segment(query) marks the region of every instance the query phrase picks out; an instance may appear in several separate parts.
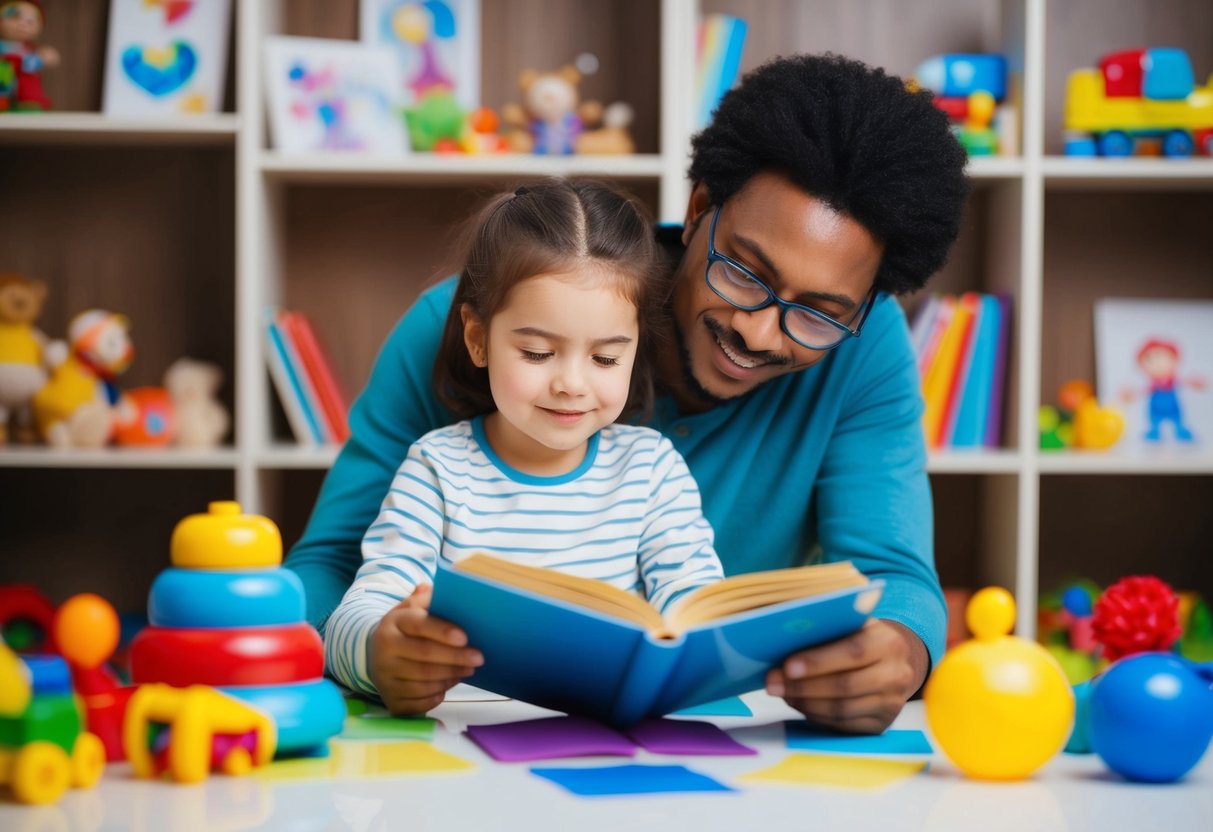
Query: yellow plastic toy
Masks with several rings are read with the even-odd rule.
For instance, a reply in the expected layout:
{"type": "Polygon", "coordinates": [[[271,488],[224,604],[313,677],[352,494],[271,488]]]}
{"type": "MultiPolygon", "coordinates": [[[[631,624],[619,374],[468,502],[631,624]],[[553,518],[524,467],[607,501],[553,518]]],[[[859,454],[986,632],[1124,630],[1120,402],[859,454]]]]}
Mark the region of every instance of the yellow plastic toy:
{"type": "Polygon", "coordinates": [[[189,515],[178,523],[173,532],[170,544],[171,563],[178,568],[212,569],[235,569],[280,566],[282,559],[282,540],[277,526],[265,516],[242,514],[240,503],[233,501],[215,501],[208,504],[208,513],[189,515]]]}
{"type": "Polygon", "coordinates": [[[249,705],[208,686],[194,685],[183,689],[161,684],[145,684],[136,691],[128,705],[124,726],[124,746],[135,777],[152,778],[167,770],[174,781],[187,784],[204,781],[213,767],[228,775],[243,775],[270,762],[276,749],[276,726],[270,718],[249,705]],[[154,752],[151,745],[162,738],[153,734],[157,725],[171,732],[162,751],[154,752]]]}
{"type": "Polygon", "coordinates": [[[966,621],[975,638],[949,650],[932,674],[924,692],[926,721],[939,746],[962,772],[973,778],[993,780],[1016,780],[1028,777],[1062,749],[1072,729],[1075,710],[1074,693],[1060,665],[1039,644],[1010,635],[1015,619],[1015,603],[1010,593],[1000,587],[988,587],[975,594],[966,611],[966,621]]]}
{"type": "Polygon", "coordinates": [[[83,729],[82,710],[78,699],[72,691],[66,666],[60,657],[50,656],[23,661],[0,641],[0,783],[8,783],[15,799],[24,804],[42,805],[55,803],[69,786],[85,789],[93,787],[104,773],[105,751],[99,738],[83,729]]]}

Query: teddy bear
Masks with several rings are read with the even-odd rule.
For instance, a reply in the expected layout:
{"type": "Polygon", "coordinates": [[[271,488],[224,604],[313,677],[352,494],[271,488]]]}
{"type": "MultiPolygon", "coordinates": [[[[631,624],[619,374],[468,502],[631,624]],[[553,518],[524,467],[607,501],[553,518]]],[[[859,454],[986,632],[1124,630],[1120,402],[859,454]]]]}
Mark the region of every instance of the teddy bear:
{"type": "Polygon", "coordinates": [[[502,109],[502,121],[506,127],[503,138],[513,152],[546,155],[565,155],[575,153],[631,153],[635,148],[626,130],[632,119],[631,109],[624,105],[614,105],[606,110],[612,121],[604,124],[604,108],[600,102],[592,100],[580,101],[578,89],[582,75],[574,66],[566,65],[553,72],[540,72],[529,68],[520,74],[519,84],[523,94],[523,102],[507,104],[502,109]]]}
{"type": "Polygon", "coordinates": [[[176,423],[175,444],[182,447],[207,448],[217,446],[227,434],[230,424],[230,415],[215,395],[222,383],[223,377],[222,371],[217,365],[188,358],[180,358],[165,371],[164,383],[173,403],[176,423]]]}
{"type": "Polygon", "coordinates": [[[30,403],[36,392],[45,384],[47,376],[44,352],[48,339],[34,324],[42,312],[47,290],[44,283],[13,273],[0,275],[0,445],[7,443],[10,417],[15,425],[14,437],[26,443],[34,440],[34,435],[30,403]]]}
{"type": "Polygon", "coordinates": [[[52,352],[48,346],[48,360],[52,367],[49,379],[33,397],[34,420],[39,433],[53,447],[99,448],[107,444],[112,434],[119,397],[114,381],[128,366],[133,357],[133,348],[129,334],[129,323],[124,316],[98,309],[90,309],[77,315],[69,325],[68,336],[69,344],[52,352]]]}

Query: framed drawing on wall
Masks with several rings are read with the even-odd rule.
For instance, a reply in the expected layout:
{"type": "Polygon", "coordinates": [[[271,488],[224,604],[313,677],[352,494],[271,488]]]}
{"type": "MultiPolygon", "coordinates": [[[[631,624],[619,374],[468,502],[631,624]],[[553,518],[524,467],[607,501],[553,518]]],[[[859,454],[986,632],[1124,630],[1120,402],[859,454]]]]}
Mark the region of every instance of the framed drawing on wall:
{"type": "Polygon", "coordinates": [[[479,0],[360,0],[360,37],[363,42],[387,47],[395,53],[399,61],[397,76],[402,106],[413,107],[430,91],[450,92],[465,111],[479,107],[480,40],[479,35],[479,0]]]}
{"type": "Polygon", "coordinates": [[[1115,406],[1125,415],[1125,431],[1120,443],[1126,449],[1171,446],[1179,448],[1213,448],[1213,301],[1107,298],[1095,302],[1095,326],[1097,373],[1097,393],[1101,404],[1115,406]]]}
{"type": "Polygon", "coordinates": [[[265,39],[265,71],[273,147],[287,153],[335,151],[394,154],[406,153],[408,146],[394,81],[396,60],[391,50],[354,41],[288,37],[270,37],[265,39]]]}
{"type": "Polygon", "coordinates": [[[117,116],[175,116],[184,114],[217,112],[222,108],[228,58],[231,0],[180,0],[150,3],[145,0],[111,0],[103,93],[103,113],[117,116]]]}

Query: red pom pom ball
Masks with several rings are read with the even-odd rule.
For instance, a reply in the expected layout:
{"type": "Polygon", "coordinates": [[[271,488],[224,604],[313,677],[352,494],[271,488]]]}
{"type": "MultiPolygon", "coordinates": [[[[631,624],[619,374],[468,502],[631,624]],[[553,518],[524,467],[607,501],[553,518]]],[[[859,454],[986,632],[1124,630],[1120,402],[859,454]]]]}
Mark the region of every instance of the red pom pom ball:
{"type": "Polygon", "coordinates": [[[1169,585],[1154,576],[1131,576],[1122,579],[1111,586],[1104,592],[1094,606],[1092,623],[1094,636],[1104,647],[1104,655],[1112,661],[1137,653],[1168,650],[1181,635],[1178,598],[1169,585]]]}

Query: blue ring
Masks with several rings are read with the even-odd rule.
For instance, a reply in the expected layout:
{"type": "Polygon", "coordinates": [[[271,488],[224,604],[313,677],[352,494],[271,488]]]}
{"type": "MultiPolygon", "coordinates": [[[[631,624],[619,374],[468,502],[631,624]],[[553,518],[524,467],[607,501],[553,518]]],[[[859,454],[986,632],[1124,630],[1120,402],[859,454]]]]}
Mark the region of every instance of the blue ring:
{"type": "Polygon", "coordinates": [[[326,678],[314,681],[276,686],[232,686],[219,689],[261,710],[275,721],[278,734],[275,757],[290,756],[324,749],[327,740],[340,733],[343,727],[347,709],[343,697],[336,686],[326,678]]]}
{"type": "Polygon", "coordinates": [[[264,626],[300,623],[305,620],[305,597],[302,583],[294,572],[280,568],[261,570],[208,570],[171,568],[163,569],[154,581],[149,596],[148,610],[150,623],[158,627],[197,629],[264,626]]]}

